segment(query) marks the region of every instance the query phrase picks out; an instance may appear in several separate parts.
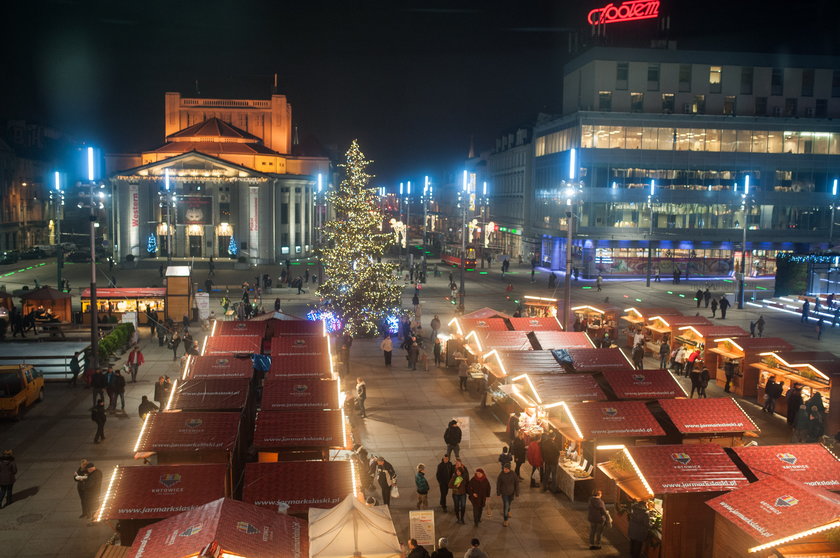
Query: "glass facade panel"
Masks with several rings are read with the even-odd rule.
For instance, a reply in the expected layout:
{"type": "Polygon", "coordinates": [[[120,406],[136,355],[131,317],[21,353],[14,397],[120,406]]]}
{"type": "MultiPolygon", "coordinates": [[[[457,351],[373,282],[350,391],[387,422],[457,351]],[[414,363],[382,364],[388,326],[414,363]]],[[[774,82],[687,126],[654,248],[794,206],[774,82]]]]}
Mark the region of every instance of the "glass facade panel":
{"type": "Polygon", "coordinates": [[[593,147],[596,148],[609,149],[609,127],[607,126],[600,125],[594,127],[593,147]]]}
{"type": "Polygon", "coordinates": [[[593,126],[589,125],[581,125],[581,148],[593,148],[593,126]]]}
{"type": "Polygon", "coordinates": [[[625,142],[624,127],[618,126],[610,126],[609,129],[609,147],[614,149],[615,148],[621,149],[625,148],[625,142]]]}
{"type": "Polygon", "coordinates": [[[749,153],[751,146],[751,140],[752,132],[748,130],[737,130],[736,141],[737,139],[736,147],[736,151],[741,152],[749,153]]]}
{"type": "Polygon", "coordinates": [[[674,113],[675,107],[675,98],[674,94],[670,93],[662,94],[662,112],[668,114],[674,113]]]}
{"type": "Polygon", "coordinates": [[[756,153],[767,153],[767,135],[765,132],[757,131],[752,132],[751,152],[756,153]]]}
{"type": "Polygon", "coordinates": [[[767,133],[767,153],[782,153],[782,133],[773,131],[767,133]]]}
{"type": "Polygon", "coordinates": [[[741,80],[740,93],[744,95],[751,95],[753,92],[753,67],[741,67],[741,80]]]}
{"type": "Polygon", "coordinates": [[[683,128],[675,129],[676,139],[675,146],[675,150],[680,151],[685,151],[689,150],[689,135],[690,129],[683,128]]]}
{"type": "Polygon", "coordinates": [[[720,130],[714,129],[706,129],[706,135],[705,150],[713,152],[719,152],[721,148],[720,143],[720,130]]]}
{"type": "Polygon", "coordinates": [[[659,128],[658,137],[658,149],[670,151],[674,149],[674,145],[675,133],[673,129],[667,128],[659,128]]]}
{"type": "Polygon", "coordinates": [[[736,149],[736,130],[721,130],[720,151],[723,152],[734,152],[736,149]]]}
{"type": "Polygon", "coordinates": [[[625,130],[625,149],[642,149],[642,127],[627,127],[625,130]]]}

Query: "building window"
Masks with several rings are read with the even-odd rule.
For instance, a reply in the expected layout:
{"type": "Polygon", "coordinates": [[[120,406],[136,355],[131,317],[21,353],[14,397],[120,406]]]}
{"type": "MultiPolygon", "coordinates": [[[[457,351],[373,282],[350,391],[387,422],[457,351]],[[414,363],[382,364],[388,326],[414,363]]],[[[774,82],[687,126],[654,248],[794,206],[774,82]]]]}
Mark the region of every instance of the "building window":
{"type": "Polygon", "coordinates": [[[784,115],[791,117],[797,115],[798,99],[796,98],[786,98],[785,101],[784,115]]]}
{"type": "Polygon", "coordinates": [[[773,68],[771,76],[771,95],[775,96],[779,96],[783,95],[783,70],[779,68],[773,68]]]}
{"type": "Polygon", "coordinates": [[[802,75],[802,83],[801,96],[806,97],[812,97],[814,93],[814,69],[804,69],[802,75]]]}
{"type": "Polygon", "coordinates": [[[627,62],[618,62],[616,69],[616,90],[626,90],[628,87],[629,65],[627,62]]]}
{"type": "Polygon", "coordinates": [[[831,96],[835,98],[840,96],[840,70],[834,70],[832,76],[832,92],[831,96]]]}
{"type": "Polygon", "coordinates": [[[230,203],[220,202],[219,205],[219,222],[230,222],[230,203]]]}
{"type": "Polygon", "coordinates": [[[755,110],[754,112],[756,116],[763,116],[767,114],[767,97],[755,97],[755,110]]]}
{"type": "Polygon", "coordinates": [[[705,95],[694,95],[694,101],[691,108],[691,112],[695,114],[705,114],[705,95]]]}
{"type": "Polygon", "coordinates": [[[289,221],[289,203],[281,203],[281,225],[288,225],[289,221]]]}
{"type": "Polygon", "coordinates": [[[710,93],[721,93],[721,66],[711,66],[709,72],[709,89],[710,93]]]}
{"type": "Polygon", "coordinates": [[[691,90],[691,65],[685,64],[681,64],[679,67],[679,92],[687,92],[691,90]]]}
{"type": "Polygon", "coordinates": [[[606,112],[611,111],[612,92],[608,91],[599,91],[599,111],[606,112]]]}
{"type": "Polygon", "coordinates": [[[727,96],[724,98],[723,111],[723,115],[735,115],[736,103],[736,96],[727,96]]]}
{"type": "Polygon", "coordinates": [[[647,89],[650,91],[658,91],[660,87],[660,64],[648,64],[647,83],[647,89]]]}
{"type": "Polygon", "coordinates": [[[814,116],[818,118],[827,118],[827,99],[817,99],[815,105],[815,112],[814,116]]]}
{"type": "Polygon", "coordinates": [[[741,67],[741,77],[740,94],[745,95],[752,95],[753,91],[753,79],[754,71],[753,67],[741,67]]]}
{"type": "Polygon", "coordinates": [[[674,112],[675,104],[675,95],[671,93],[662,94],[662,112],[667,114],[671,114],[674,112]]]}
{"type": "Polygon", "coordinates": [[[644,98],[644,93],[638,92],[632,92],[631,95],[631,112],[638,113],[643,112],[644,98]]]}

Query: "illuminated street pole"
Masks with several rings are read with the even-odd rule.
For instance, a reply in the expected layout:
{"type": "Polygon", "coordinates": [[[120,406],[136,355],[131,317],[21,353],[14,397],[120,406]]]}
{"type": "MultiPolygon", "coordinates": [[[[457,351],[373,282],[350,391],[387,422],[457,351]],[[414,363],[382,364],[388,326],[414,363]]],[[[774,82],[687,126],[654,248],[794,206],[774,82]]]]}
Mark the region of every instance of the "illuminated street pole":
{"type": "Polygon", "coordinates": [[[647,288],[651,286],[652,265],[652,244],[653,222],[653,199],[655,192],[655,180],[652,179],[650,185],[650,193],[648,198],[649,212],[649,225],[648,240],[647,261],[646,284],[647,288]]]}
{"type": "Polygon", "coordinates": [[[165,193],[164,197],[166,205],[166,221],[167,225],[166,229],[167,237],[167,265],[171,265],[172,255],[172,240],[171,235],[172,233],[171,228],[170,203],[169,194],[170,188],[169,169],[165,168],[165,193]]]}
{"type": "Polygon", "coordinates": [[[462,211],[461,238],[460,278],[459,301],[458,312],[463,315],[465,307],[465,272],[466,250],[466,208],[468,201],[468,191],[467,170],[463,171],[463,180],[461,201],[462,211]]]}
{"type": "Polygon", "coordinates": [[[430,194],[430,181],[428,176],[425,176],[424,180],[423,199],[422,197],[423,209],[423,248],[425,253],[427,246],[428,206],[428,198],[430,194]]]}
{"type": "Polygon", "coordinates": [[[98,368],[99,364],[98,351],[98,315],[96,281],[96,257],[95,242],[96,222],[97,218],[96,213],[96,203],[94,195],[95,179],[94,151],[92,147],[87,147],[87,178],[89,183],[90,225],[90,254],[91,258],[90,269],[90,294],[91,322],[90,338],[91,350],[91,366],[94,373],[98,368]]]}
{"type": "Polygon", "coordinates": [[[406,216],[405,228],[406,234],[406,262],[407,268],[410,268],[410,220],[411,198],[411,182],[407,180],[406,216]]]}
{"type": "Polygon", "coordinates": [[[830,227],[828,245],[829,249],[831,249],[833,245],[833,232],[835,216],[836,203],[836,199],[838,188],[838,179],[835,178],[833,181],[832,191],[831,206],[830,227]]]}
{"type": "Polygon", "coordinates": [[[63,248],[61,242],[61,221],[63,216],[64,194],[61,188],[61,175],[59,171],[55,171],[54,175],[55,201],[54,210],[55,208],[55,222],[56,256],[57,288],[62,291],[63,248]]]}
{"type": "Polygon", "coordinates": [[[740,278],[738,287],[737,306],[738,309],[743,309],[744,305],[746,272],[746,245],[748,222],[750,207],[749,189],[750,187],[750,178],[748,174],[745,178],[744,192],[742,195],[744,206],[744,221],[742,227],[742,256],[740,268],[740,278]]]}
{"type": "Polygon", "coordinates": [[[573,234],[573,223],[574,217],[572,203],[572,199],[575,193],[572,183],[576,176],[576,151],[573,147],[570,152],[569,178],[570,182],[566,190],[566,203],[567,231],[566,254],[566,264],[564,286],[564,298],[563,325],[566,331],[570,331],[572,322],[571,299],[571,286],[573,263],[573,254],[572,250],[573,234]]]}

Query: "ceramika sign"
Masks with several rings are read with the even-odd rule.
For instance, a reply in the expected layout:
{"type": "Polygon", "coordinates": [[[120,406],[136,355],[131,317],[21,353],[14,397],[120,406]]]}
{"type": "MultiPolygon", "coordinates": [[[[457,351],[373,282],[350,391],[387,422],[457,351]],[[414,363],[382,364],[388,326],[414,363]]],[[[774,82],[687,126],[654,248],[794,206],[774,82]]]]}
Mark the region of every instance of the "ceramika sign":
{"type": "Polygon", "coordinates": [[[594,9],[590,11],[587,17],[589,23],[593,25],[624,22],[656,18],[658,17],[660,4],[659,0],[630,0],[620,4],[610,3],[603,7],[594,9]]]}

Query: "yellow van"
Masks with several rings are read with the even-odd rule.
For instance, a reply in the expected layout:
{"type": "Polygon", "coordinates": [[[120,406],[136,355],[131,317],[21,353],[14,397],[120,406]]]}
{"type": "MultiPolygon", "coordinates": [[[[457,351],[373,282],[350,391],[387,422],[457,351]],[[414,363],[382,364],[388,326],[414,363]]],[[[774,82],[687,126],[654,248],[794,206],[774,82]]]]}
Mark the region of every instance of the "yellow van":
{"type": "Polygon", "coordinates": [[[0,367],[0,416],[8,416],[18,420],[26,408],[38,401],[42,401],[44,397],[44,379],[40,372],[30,365],[6,365],[0,367]]]}

